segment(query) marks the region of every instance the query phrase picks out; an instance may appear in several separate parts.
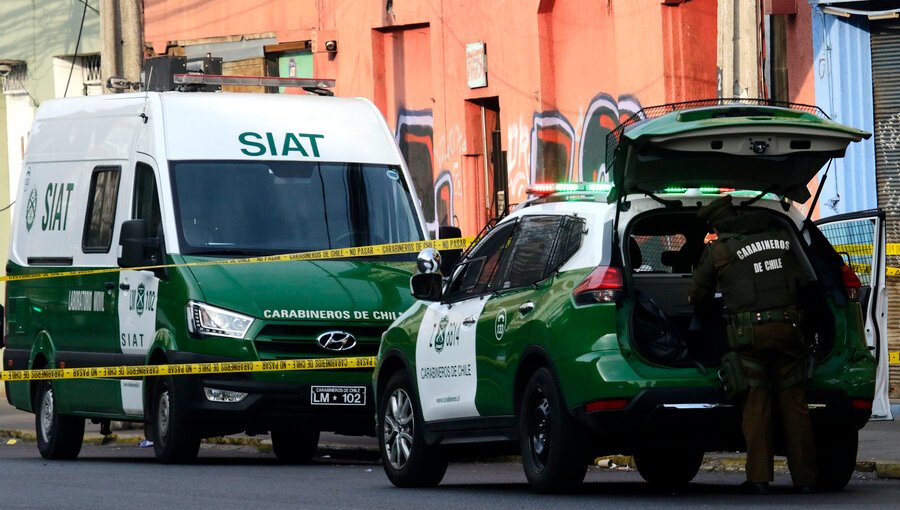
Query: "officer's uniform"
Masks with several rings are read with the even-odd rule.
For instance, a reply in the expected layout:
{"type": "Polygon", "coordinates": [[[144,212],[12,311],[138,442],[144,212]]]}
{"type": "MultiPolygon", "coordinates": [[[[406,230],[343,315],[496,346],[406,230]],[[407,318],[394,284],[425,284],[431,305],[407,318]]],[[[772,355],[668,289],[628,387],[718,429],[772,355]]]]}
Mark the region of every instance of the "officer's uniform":
{"type": "Polygon", "coordinates": [[[816,481],[815,447],[805,395],[805,348],[798,328],[797,285],[808,279],[795,254],[800,250],[783,230],[771,226],[767,214],[759,212],[738,216],[732,205],[730,196],[724,196],[701,209],[697,216],[714,225],[719,233],[718,238],[709,245],[694,273],[690,299],[696,305],[712,300],[718,283],[725,305],[730,347],[739,353],[749,387],[744,402],[742,428],[747,447],[747,481],[753,484],[763,484],[773,480],[773,451],[772,394],[777,395],[786,437],[788,463],[794,484],[799,487],[812,487],[816,481]]]}

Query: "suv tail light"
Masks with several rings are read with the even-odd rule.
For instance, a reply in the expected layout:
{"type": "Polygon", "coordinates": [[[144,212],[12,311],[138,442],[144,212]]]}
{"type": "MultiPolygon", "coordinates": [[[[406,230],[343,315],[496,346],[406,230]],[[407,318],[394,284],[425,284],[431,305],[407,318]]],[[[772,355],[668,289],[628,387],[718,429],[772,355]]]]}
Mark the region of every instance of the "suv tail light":
{"type": "Polygon", "coordinates": [[[573,298],[576,304],[581,305],[586,305],[600,303],[613,303],[618,301],[622,294],[623,284],[622,269],[610,266],[598,266],[580,283],[573,289],[573,298]]]}
{"type": "Polygon", "coordinates": [[[847,297],[850,301],[859,301],[861,282],[851,266],[847,264],[841,265],[842,277],[847,297]]]}

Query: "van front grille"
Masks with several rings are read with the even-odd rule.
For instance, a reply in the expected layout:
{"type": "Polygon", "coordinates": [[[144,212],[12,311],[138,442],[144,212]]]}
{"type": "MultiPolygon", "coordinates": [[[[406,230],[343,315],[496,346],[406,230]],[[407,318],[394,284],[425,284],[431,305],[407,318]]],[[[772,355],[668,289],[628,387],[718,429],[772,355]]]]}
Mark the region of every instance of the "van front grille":
{"type": "Polygon", "coordinates": [[[386,328],[382,326],[352,326],[344,328],[310,325],[266,325],[253,341],[260,360],[303,359],[311,358],[354,357],[375,356],[378,351],[381,335],[386,328]],[[356,345],[352,348],[342,351],[337,351],[326,349],[319,344],[317,340],[319,336],[330,331],[342,331],[352,334],[356,340],[356,345]]]}

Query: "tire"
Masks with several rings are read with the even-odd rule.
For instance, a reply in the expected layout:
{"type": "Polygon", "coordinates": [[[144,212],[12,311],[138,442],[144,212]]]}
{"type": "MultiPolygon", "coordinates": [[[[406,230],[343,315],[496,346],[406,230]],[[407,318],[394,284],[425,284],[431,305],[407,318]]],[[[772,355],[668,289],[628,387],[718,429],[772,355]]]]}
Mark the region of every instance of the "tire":
{"type": "Polygon", "coordinates": [[[395,486],[403,488],[414,487],[432,487],[438,485],[443,478],[448,465],[447,457],[439,446],[427,445],[424,437],[422,413],[413,396],[412,386],[406,371],[398,371],[392,375],[380,396],[377,411],[379,446],[383,467],[388,478],[395,486]]]}
{"type": "Polygon", "coordinates": [[[35,428],[39,452],[43,458],[54,460],[69,460],[77,458],[82,446],[84,436],[85,420],[74,416],[67,416],[58,414],[58,407],[52,382],[44,381],[39,384],[35,399],[34,407],[35,413],[35,428]]]}
{"type": "Polygon", "coordinates": [[[187,420],[184,412],[180,394],[175,390],[175,385],[170,377],[160,378],[154,386],[152,396],[152,415],[154,451],[158,461],[167,464],[189,463],[195,460],[198,454],[200,443],[200,437],[196,430],[187,420]]]}
{"type": "Polygon", "coordinates": [[[683,487],[692,481],[698,472],[705,456],[703,451],[686,449],[684,450],[663,450],[636,452],[634,458],[639,473],[646,482],[661,488],[670,489],[683,487]]]}
{"type": "Polygon", "coordinates": [[[298,424],[279,425],[271,430],[271,437],[273,450],[277,458],[281,463],[290,464],[303,464],[311,461],[317,450],[320,432],[317,430],[308,428],[298,424]]]}
{"type": "Polygon", "coordinates": [[[828,492],[843,490],[849,482],[855,470],[858,446],[858,430],[851,428],[836,429],[822,430],[817,436],[816,446],[817,464],[817,490],[828,492]]]}
{"type": "Polygon", "coordinates": [[[545,368],[540,368],[531,377],[525,388],[519,414],[520,443],[523,467],[531,488],[542,493],[553,493],[566,492],[580,485],[585,476],[587,468],[587,458],[585,451],[584,432],[565,407],[564,400],[550,371],[545,368]]]}

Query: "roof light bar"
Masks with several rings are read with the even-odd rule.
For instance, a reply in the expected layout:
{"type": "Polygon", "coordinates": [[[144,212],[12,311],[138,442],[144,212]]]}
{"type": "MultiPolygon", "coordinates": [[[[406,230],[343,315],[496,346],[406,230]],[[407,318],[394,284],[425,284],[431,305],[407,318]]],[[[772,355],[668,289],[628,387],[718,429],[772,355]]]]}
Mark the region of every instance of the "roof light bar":
{"type": "Polygon", "coordinates": [[[333,88],[337,82],[333,79],[297,78],[263,77],[251,76],[233,76],[198,74],[174,74],[174,83],[178,84],[201,85],[227,85],[250,86],[287,87],[318,88],[322,89],[333,88]]]}
{"type": "Polygon", "coordinates": [[[610,183],[581,182],[579,183],[536,183],[528,187],[526,194],[533,195],[543,196],[555,193],[568,192],[609,192],[614,186],[610,183]]]}

